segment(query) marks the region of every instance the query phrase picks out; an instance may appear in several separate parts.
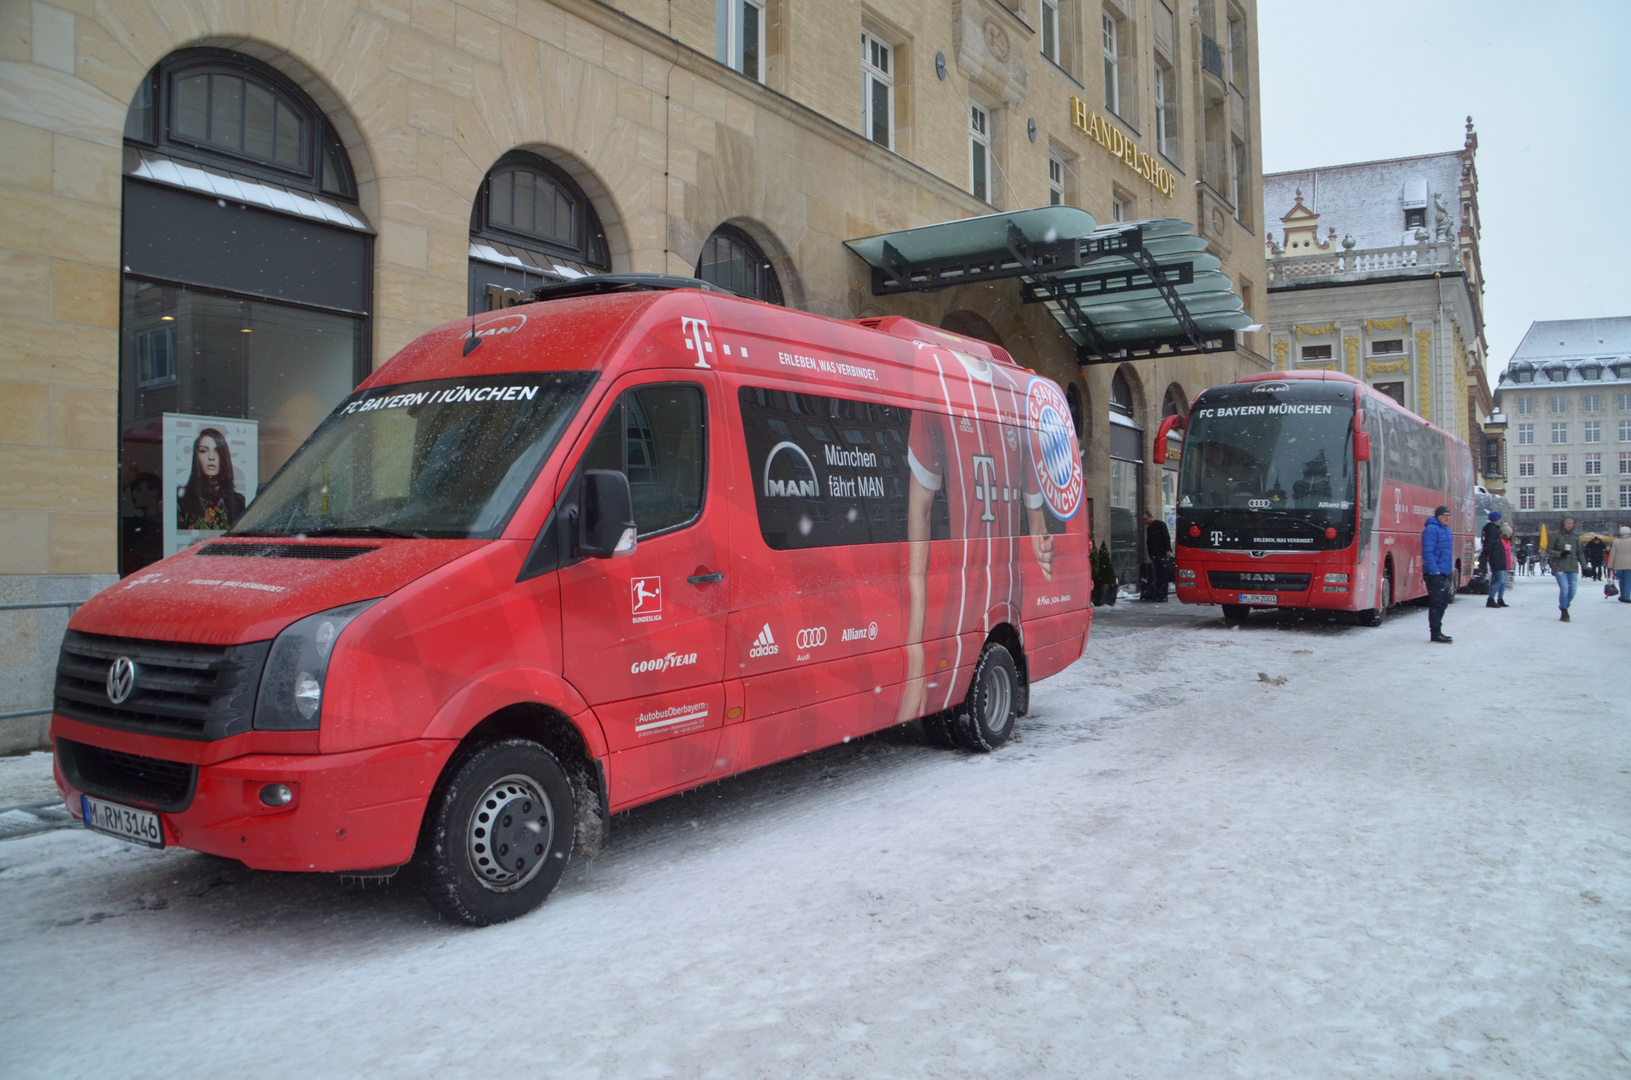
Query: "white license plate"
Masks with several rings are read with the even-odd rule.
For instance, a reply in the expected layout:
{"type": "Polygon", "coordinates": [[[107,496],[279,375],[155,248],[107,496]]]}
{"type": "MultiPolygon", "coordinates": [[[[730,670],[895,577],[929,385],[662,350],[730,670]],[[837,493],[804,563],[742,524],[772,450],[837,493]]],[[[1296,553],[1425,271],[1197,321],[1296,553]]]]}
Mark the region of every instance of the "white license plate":
{"type": "Polygon", "coordinates": [[[1241,593],[1238,600],[1242,604],[1255,604],[1278,605],[1278,595],[1273,593],[1241,593]]]}
{"type": "Polygon", "coordinates": [[[165,847],[158,813],[125,806],[82,795],[81,800],[84,824],[89,828],[136,843],[156,848],[165,847]]]}

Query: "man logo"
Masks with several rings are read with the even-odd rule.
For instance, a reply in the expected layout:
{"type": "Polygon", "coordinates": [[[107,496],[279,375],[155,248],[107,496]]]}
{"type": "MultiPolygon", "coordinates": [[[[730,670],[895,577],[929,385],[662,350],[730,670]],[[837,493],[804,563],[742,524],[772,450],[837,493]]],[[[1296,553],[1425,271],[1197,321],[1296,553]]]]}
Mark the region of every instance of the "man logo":
{"type": "Polygon", "coordinates": [[[803,449],[793,442],[783,441],[773,447],[766,460],[763,472],[763,490],[765,497],[818,498],[818,478],[812,462],[803,449]],[[779,464],[777,471],[784,474],[773,479],[771,470],[779,464]]]}
{"type": "Polygon", "coordinates": [[[779,646],[775,641],[770,627],[765,624],[749,651],[750,657],[755,658],[777,655],[779,651],[779,646]]]}
{"type": "Polygon", "coordinates": [[[1277,383],[1269,383],[1257,385],[1253,389],[1253,393],[1272,393],[1283,392],[1289,390],[1289,384],[1282,382],[1277,383]]]}
{"type": "Polygon", "coordinates": [[[134,689],[137,672],[136,666],[128,656],[119,656],[110,667],[106,682],[106,694],[112,704],[121,705],[130,697],[134,689]]]}
{"type": "Polygon", "coordinates": [[[462,335],[461,340],[473,337],[485,339],[514,333],[522,328],[527,320],[525,314],[516,313],[485,320],[478,326],[462,335]]]}

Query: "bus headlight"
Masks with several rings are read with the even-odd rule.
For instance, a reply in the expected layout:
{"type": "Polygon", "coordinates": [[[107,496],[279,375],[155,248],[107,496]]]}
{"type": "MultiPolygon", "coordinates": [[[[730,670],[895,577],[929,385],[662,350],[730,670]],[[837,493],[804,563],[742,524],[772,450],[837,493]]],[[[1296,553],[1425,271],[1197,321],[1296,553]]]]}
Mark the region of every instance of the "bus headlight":
{"type": "Polygon", "coordinates": [[[1181,579],[1196,579],[1196,573],[1195,569],[1181,568],[1177,571],[1177,576],[1181,579]]]}
{"type": "Polygon", "coordinates": [[[299,620],[283,630],[273,642],[262,677],[256,703],[253,726],[257,730],[314,730],[320,728],[322,700],[327,669],[335,644],[348,623],[376,602],[377,598],[336,608],[299,620]]]}

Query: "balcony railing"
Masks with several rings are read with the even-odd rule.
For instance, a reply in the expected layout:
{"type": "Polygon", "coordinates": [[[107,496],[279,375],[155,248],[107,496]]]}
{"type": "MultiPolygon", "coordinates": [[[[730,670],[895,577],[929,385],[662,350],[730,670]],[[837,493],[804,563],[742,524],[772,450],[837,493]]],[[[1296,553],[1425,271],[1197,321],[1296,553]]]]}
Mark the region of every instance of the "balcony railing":
{"type": "Polygon", "coordinates": [[[1222,55],[1218,42],[1211,37],[1203,34],[1201,38],[1201,59],[1203,69],[1215,75],[1220,79],[1224,78],[1222,55]]]}
{"type": "Polygon", "coordinates": [[[1456,244],[1446,241],[1394,247],[1299,255],[1271,254],[1268,268],[1269,286],[1274,286],[1325,280],[1363,280],[1368,278],[1432,273],[1461,268],[1456,244]]]}

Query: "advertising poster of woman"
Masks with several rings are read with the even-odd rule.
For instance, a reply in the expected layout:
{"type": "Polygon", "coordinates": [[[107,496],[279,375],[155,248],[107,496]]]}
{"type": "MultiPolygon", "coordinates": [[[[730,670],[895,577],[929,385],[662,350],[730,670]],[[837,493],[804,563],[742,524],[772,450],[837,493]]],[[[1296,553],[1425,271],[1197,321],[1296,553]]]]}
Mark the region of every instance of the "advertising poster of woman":
{"type": "Polygon", "coordinates": [[[165,468],[164,505],[164,554],[168,556],[203,539],[223,533],[236,522],[255,493],[258,482],[258,423],[250,420],[167,413],[163,415],[163,436],[165,468]]]}

